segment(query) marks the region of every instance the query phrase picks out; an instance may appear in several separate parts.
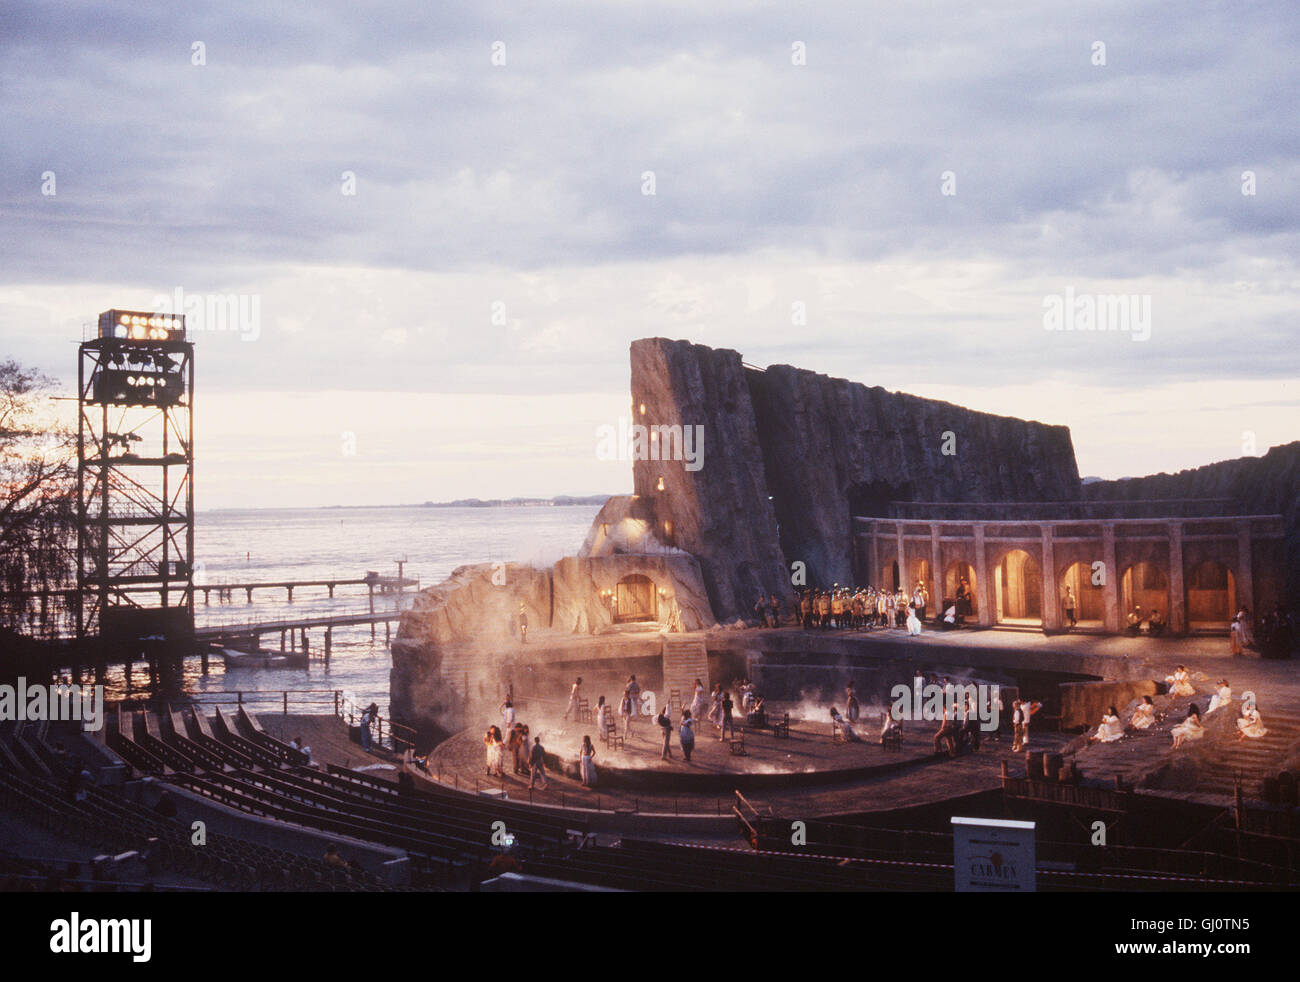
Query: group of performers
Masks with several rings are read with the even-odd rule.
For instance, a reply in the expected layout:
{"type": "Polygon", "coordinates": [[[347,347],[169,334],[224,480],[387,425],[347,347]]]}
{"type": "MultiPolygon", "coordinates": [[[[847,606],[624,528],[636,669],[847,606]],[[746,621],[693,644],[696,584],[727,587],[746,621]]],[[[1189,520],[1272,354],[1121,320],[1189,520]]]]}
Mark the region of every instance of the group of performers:
{"type": "Polygon", "coordinates": [[[910,634],[920,634],[930,600],[930,593],[923,583],[918,583],[910,596],[903,589],[889,590],[883,587],[848,588],[836,585],[830,590],[801,590],[797,608],[798,623],[806,629],[818,628],[832,630],[870,630],[876,627],[891,627],[906,628],[910,634]]]}
{"type": "MultiPolygon", "coordinates": [[[[1165,714],[1157,712],[1151,696],[1145,696],[1135,709],[1127,726],[1121,723],[1118,710],[1112,705],[1108,709],[1095,733],[1089,737],[1089,743],[1113,743],[1134,732],[1148,729],[1165,718],[1165,714]]],[[[1240,715],[1236,721],[1239,743],[1247,738],[1258,739],[1268,734],[1253,698],[1248,694],[1243,696],[1240,715]]],[[[1187,742],[1204,738],[1205,729],[1199,707],[1194,702],[1189,708],[1185,719],[1170,729],[1174,749],[1179,749],[1187,742]]],[[[1178,665],[1173,674],[1167,677],[1171,695],[1178,697],[1192,696],[1197,693],[1190,674],[1185,665],[1178,665]]],[[[1227,679],[1220,679],[1206,710],[1206,716],[1233,704],[1233,691],[1227,679]]]]}
{"type": "Polygon", "coordinates": [[[1166,624],[1159,610],[1153,609],[1149,615],[1144,613],[1140,605],[1135,605],[1126,618],[1126,633],[1131,636],[1137,636],[1141,634],[1145,624],[1146,632],[1150,637],[1158,637],[1164,634],[1166,628],[1166,624]]]}

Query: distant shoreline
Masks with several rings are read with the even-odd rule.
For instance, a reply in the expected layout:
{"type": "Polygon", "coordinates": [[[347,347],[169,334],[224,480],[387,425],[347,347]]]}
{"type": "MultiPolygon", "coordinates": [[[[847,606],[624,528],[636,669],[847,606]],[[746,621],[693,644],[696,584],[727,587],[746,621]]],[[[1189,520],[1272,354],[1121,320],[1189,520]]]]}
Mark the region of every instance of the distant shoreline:
{"type": "Polygon", "coordinates": [[[198,510],[196,514],[301,510],[313,510],[318,511],[354,509],[445,508],[555,507],[586,507],[603,505],[613,494],[598,494],[585,496],[561,495],[548,498],[519,497],[507,499],[485,499],[471,498],[440,502],[427,501],[422,503],[337,505],[217,508],[198,510]]]}

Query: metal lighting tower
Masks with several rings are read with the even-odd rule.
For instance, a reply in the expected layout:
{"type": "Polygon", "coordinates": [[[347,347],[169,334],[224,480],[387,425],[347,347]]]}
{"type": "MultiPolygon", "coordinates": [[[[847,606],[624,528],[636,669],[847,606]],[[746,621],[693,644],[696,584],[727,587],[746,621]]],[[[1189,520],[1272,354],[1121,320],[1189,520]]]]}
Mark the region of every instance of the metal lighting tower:
{"type": "Polygon", "coordinates": [[[177,668],[194,643],[193,601],[194,506],[193,489],[193,343],[186,340],[184,316],[113,309],[99,315],[98,337],[80,344],[78,384],[78,640],[82,646],[98,643],[96,663],[100,670],[116,655],[128,663],[142,657],[154,667],[177,668]]]}

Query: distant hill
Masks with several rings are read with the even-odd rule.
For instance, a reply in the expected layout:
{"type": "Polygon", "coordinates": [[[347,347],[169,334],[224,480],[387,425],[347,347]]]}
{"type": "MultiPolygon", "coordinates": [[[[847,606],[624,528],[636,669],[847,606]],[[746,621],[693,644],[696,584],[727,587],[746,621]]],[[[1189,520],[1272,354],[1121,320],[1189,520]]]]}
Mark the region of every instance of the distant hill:
{"type": "Polygon", "coordinates": [[[483,499],[473,498],[442,502],[425,501],[422,507],[442,508],[463,507],[478,508],[501,507],[554,507],[603,505],[611,495],[607,494],[581,496],[563,495],[547,498],[516,497],[508,499],[483,499]]]}

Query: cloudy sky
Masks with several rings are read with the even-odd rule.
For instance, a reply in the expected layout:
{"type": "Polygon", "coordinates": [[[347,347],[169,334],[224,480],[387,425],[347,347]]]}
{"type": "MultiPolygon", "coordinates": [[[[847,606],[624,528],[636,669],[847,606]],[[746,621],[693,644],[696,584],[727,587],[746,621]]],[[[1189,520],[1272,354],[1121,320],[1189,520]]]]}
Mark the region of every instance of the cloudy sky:
{"type": "Polygon", "coordinates": [[[596,459],[596,428],[628,411],[628,342],[655,334],[740,350],[750,364],[786,363],[1000,413],[1070,425],[1082,473],[1113,477],[1189,467],[1300,438],[1300,123],[1300,9],[1292,3],[932,3],[694,3],[401,4],[221,2],[8,3],[0,24],[0,351],[73,383],[77,343],[100,309],[156,307],[160,297],[242,295],[257,316],[229,331],[196,323],[198,507],[365,503],[631,490],[629,464],[596,459]],[[1149,333],[1046,331],[1052,299],[1124,294],[1150,305],[1149,333]]]}

